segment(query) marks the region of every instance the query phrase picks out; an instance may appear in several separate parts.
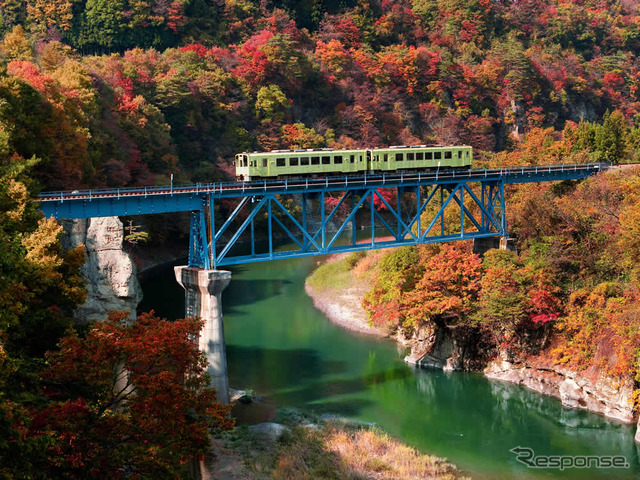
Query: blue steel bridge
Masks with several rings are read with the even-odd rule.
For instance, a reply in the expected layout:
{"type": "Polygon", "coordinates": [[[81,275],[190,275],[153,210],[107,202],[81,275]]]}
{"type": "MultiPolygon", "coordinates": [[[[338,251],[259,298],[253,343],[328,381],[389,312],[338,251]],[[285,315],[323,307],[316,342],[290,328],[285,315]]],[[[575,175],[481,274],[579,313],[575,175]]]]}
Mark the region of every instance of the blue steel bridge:
{"type": "Polygon", "coordinates": [[[458,240],[508,236],[506,217],[505,185],[512,184],[582,179],[607,169],[610,164],[587,164],[539,166],[460,171],[403,172],[356,176],[339,176],[171,186],[160,186],[42,193],[38,199],[45,215],[56,219],[143,215],[176,212],[191,212],[189,266],[210,270],[223,266],[270,260],[458,240]],[[357,240],[358,229],[363,230],[367,239],[364,243],[357,240]]]}

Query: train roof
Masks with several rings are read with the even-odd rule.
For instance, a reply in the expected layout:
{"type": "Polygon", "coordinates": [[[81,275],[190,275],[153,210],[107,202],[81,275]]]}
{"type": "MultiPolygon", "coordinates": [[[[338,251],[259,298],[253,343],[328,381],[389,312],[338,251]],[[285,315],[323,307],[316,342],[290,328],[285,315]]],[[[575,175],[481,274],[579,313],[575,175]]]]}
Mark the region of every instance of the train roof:
{"type": "Polygon", "coordinates": [[[237,154],[256,155],[269,155],[276,154],[311,153],[334,152],[360,152],[368,150],[376,151],[377,150],[400,149],[429,148],[471,148],[467,145],[442,145],[438,144],[430,145],[423,144],[421,145],[396,145],[385,147],[359,148],[360,149],[346,149],[321,148],[311,149],[282,149],[266,151],[241,152],[237,154]]]}

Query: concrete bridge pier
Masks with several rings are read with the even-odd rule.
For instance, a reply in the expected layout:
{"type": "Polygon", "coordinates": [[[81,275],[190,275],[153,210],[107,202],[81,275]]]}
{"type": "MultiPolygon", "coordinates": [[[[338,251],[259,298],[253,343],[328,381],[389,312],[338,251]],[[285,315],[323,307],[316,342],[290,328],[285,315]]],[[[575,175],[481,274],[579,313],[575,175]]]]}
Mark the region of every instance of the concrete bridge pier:
{"type": "Polygon", "coordinates": [[[515,240],[512,238],[494,236],[496,237],[491,237],[475,238],[473,242],[473,252],[481,256],[482,257],[489,249],[495,249],[508,250],[517,253],[516,249],[515,240]]]}
{"type": "Polygon", "coordinates": [[[218,402],[229,404],[229,390],[221,298],[222,291],[227,287],[231,279],[231,271],[205,270],[197,267],[177,266],[174,269],[176,280],[185,290],[185,317],[199,317],[204,320],[205,324],[198,339],[199,349],[204,352],[210,364],[208,371],[211,378],[211,386],[215,388],[218,402]]]}

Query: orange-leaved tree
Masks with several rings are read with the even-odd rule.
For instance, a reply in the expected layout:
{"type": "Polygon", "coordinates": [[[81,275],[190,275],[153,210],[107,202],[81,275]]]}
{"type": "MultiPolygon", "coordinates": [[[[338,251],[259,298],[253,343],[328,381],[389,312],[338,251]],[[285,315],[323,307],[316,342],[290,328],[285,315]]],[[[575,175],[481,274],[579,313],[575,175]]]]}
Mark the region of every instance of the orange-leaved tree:
{"type": "Polygon", "coordinates": [[[405,296],[406,324],[417,325],[428,320],[442,319],[449,323],[463,323],[474,310],[476,299],[480,285],[480,279],[482,263],[479,257],[471,252],[470,244],[442,244],[438,251],[430,256],[425,260],[423,274],[413,290],[405,296]]]}

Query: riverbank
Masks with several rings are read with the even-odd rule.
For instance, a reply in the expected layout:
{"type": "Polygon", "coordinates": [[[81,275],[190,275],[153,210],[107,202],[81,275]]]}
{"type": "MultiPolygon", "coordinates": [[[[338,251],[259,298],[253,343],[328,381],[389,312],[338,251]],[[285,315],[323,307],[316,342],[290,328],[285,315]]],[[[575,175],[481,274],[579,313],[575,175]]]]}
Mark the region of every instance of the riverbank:
{"type": "MultiPolygon", "coordinates": [[[[558,398],[566,408],[584,409],[627,424],[639,421],[635,440],[640,443],[640,421],[633,408],[634,382],[630,379],[625,381],[606,374],[605,369],[592,367],[582,371],[576,371],[561,365],[556,365],[545,352],[519,361],[507,361],[501,358],[484,358],[480,361],[466,362],[460,355],[470,340],[456,337],[455,332],[425,327],[416,331],[411,338],[406,339],[399,335],[395,336],[396,341],[411,348],[411,354],[404,358],[406,362],[415,366],[437,368],[445,370],[464,370],[481,371],[488,379],[516,384],[545,395],[558,398]]],[[[362,299],[371,286],[361,275],[354,275],[353,268],[362,257],[349,259],[346,255],[338,255],[330,258],[307,279],[305,289],[313,300],[314,305],[334,323],[349,330],[370,333],[366,313],[362,307],[362,299]],[[331,285],[335,279],[336,286],[331,285]]],[[[607,365],[606,346],[598,346],[596,356],[599,365],[607,365]]]]}
{"type": "MultiPolygon", "coordinates": [[[[323,478],[358,479],[366,478],[404,480],[423,479],[452,480],[465,478],[455,466],[441,458],[423,454],[390,437],[374,425],[365,425],[349,421],[343,418],[329,415],[319,416],[304,414],[297,410],[288,408],[279,410],[273,421],[251,425],[240,424],[232,430],[213,436],[210,453],[203,463],[203,480],[224,480],[239,479],[250,480],[273,479],[290,480],[323,478]]],[[[258,409],[263,410],[265,405],[256,404],[258,409]]],[[[251,408],[251,402],[245,406],[251,408]]]]}
{"type": "Polygon", "coordinates": [[[328,257],[324,263],[319,262],[320,268],[316,269],[313,273],[305,282],[305,291],[311,298],[315,307],[324,313],[331,322],[351,332],[379,337],[386,337],[390,334],[383,329],[372,326],[369,322],[367,314],[362,306],[362,299],[370,287],[369,282],[355,276],[351,268],[355,259],[362,258],[359,254],[342,253],[328,257]]]}

